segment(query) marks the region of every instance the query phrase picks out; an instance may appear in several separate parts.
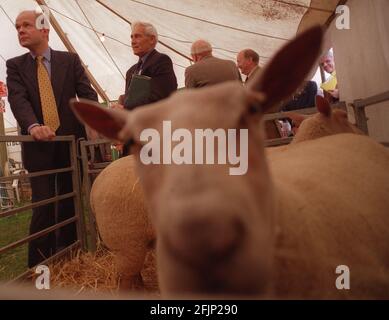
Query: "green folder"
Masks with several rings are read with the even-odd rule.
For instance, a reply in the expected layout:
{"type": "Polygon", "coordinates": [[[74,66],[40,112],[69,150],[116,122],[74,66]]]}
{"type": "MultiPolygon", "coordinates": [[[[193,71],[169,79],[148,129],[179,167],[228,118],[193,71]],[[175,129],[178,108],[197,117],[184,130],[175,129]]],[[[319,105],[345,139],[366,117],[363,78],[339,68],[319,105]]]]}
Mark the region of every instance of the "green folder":
{"type": "Polygon", "coordinates": [[[146,76],[142,75],[138,75],[134,74],[130,82],[124,102],[124,107],[130,110],[138,106],[146,103],[151,93],[151,77],[146,76]]]}

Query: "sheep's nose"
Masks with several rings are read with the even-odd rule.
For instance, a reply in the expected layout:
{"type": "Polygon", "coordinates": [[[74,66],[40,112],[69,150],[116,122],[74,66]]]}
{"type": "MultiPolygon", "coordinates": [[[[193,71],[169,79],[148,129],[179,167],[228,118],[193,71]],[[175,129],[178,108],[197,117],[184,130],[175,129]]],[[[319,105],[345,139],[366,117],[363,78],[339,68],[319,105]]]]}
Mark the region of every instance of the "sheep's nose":
{"type": "Polygon", "coordinates": [[[204,214],[200,215],[193,214],[192,217],[189,213],[178,223],[174,223],[168,238],[170,248],[177,257],[185,263],[189,264],[196,268],[215,266],[220,264],[232,257],[241,245],[244,237],[245,230],[243,222],[237,216],[221,214],[219,215],[212,214],[208,215],[204,214]]]}

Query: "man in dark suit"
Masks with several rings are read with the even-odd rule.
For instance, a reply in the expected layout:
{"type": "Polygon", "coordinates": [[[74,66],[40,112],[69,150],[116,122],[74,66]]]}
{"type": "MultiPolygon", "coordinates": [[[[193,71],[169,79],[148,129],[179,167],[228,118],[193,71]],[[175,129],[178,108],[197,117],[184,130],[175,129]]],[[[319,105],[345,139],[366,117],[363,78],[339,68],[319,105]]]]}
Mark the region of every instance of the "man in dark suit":
{"type": "MultiPolygon", "coordinates": [[[[167,97],[177,89],[177,80],[174,72],[172,60],[168,56],[157,51],[155,48],[158,41],[158,35],[154,26],[149,23],[141,22],[136,22],[132,24],[131,43],[134,55],[139,56],[139,61],[128,70],[126,74],[125,95],[119,100],[125,101],[124,97],[128,95],[128,91],[133,75],[143,75],[151,78],[151,89],[150,95],[134,102],[125,105],[125,108],[130,110],[140,106],[158,101],[167,97]]],[[[114,107],[123,107],[120,105],[115,105],[114,107]]]]}
{"type": "MultiPolygon", "coordinates": [[[[30,172],[60,168],[69,167],[70,161],[68,144],[59,142],[48,142],[58,135],[75,135],[76,139],[86,136],[85,128],[76,118],[69,106],[69,100],[76,96],[97,101],[97,94],[92,88],[79,59],[76,54],[52,50],[48,44],[49,35],[48,22],[40,15],[33,11],[24,11],[17,16],[16,25],[20,45],[27,48],[30,52],[7,61],[7,83],[9,91],[9,100],[12,111],[21,129],[23,135],[30,135],[37,141],[33,143],[23,143],[23,160],[25,168],[30,172]]],[[[64,247],[76,241],[76,229],[74,223],[60,229],[56,236],[53,232],[29,242],[28,266],[32,267],[64,247]]],[[[54,204],[49,204],[33,209],[33,214],[30,226],[30,235],[47,228],[56,223],[74,217],[74,208],[73,199],[69,198],[58,202],[56,218],[54,204]]],[[[73,192],[71,173],[60,173],[55,175],[48,175],[31,178],[32,201],[36,202],[53,197],[57,194],[63,194],[73,192]]]]}
{"type": "Polygon", "coordinates": [[[315,107],[315,102],[316,96],[318,92],[318,88],[316,82],[312,81],[306,81],[301,85],[301,89],[297,90],[293,95],[291,100],[286,103],[281,107],[281,111],[291,111],[300,109],[309,108],[315,107]]]}
{"type": "Polygon", "coordinates": [[[191,47],[191,53],[194,63],[194,64],[186,68],[185,73],[185,84],[186,88],[197,88],[216,84],[231,80],[241,80],[240,74],[238,69],[233,61],[217,58],[212,55],[212,47],[210,43],[201,39],[194,42],[191,47]]]}
{"type": "MultiPolygon", "coordinates": [[[[174,72],[172,60],[168,56],[157,51],[155,48],[158,41],[158,34],[155,28],[152,24],[144,22],[135,22],[132,24],[131,43],[134,55],[139,57],[138,63],[134,65],[127,71],[126,76],[125,94],[119,97],[119,104],[113,105],[112,108],[124,108],[131,110],[137,107],[159,101],[165,98],[177,90],[177,80],[174,72]],[[143,75],[151,78],[150,94],[140,99],[134,100],[128,99],[130,85],[133,75],[143,75]]],[[[123,151],[123,155],[128,155],[128,145],[124,145],[123,151]]]]}

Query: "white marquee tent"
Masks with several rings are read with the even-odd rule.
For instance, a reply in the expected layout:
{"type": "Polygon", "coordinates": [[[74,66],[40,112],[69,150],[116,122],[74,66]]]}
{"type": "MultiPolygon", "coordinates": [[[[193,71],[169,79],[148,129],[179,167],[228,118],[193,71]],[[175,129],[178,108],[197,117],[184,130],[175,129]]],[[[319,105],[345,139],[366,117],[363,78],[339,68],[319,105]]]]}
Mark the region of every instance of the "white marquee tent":
{"type": "MultiPolygon", "coordinates": [[[[71,45],[79,55],[93,77],[101,88],[100,95],[103,100],[116,100],[123,91],[126,70],[138,60],[132,53],[130,39],[130,24],[136,20],[147,21],[155,25],[159,33],[158,50],[168,54],[172,59],[180,87],[184,86],[184,69],[190,65],[190,45],[195,39],[204,38],[212,42],[215,56],[235,60],[237,52],[244,48],[252,48],[260,53],[260,64],[265,64],[275,51],[299,31],[314,23],[325,24],[330,21],[339,0],[174,0],[0,0],[0,59],[0,81],[5,81],[6,75],[5,60],[25,52],[18,44],[14,21],[20,11],[26,9],[37,9],[38,4],[46,5],[53,17],[50,39],[50,44],[53,49],[68,50],[71,45]]],[[[5,116],[5,127],[17,126],[8,107],[5,116]]]]}

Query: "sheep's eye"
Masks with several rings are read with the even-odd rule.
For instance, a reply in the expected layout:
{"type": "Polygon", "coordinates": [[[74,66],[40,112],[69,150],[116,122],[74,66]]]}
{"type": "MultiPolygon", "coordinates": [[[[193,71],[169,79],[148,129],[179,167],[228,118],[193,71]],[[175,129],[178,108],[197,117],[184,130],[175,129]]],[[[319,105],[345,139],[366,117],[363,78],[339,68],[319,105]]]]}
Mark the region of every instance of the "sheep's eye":
{"type": "Polygon", "coordinates": [[[135,144],[135,142],[133,138],[130,138],[127,142],[128,145],[131,146],[135,144]]]}
{"type": "Polygon", "coordinates": [[[134,139],[132,138],[131,138],[126,142],[128,143],[126,143],[128,147],[128,151],[131,151],[131,148],[136,144],[134,139]]]}
{"type": "Polygon", "coordinates": [[[261,93],[259,93],[249,92],[246,97],[247,101],[248,109],[249,114],[254,114],[263,113],[263,105],[265,101],[265,95],[261,93]]]}
{"type": "Polygon", "coordinates": [[[249,107],[249,113],[252,114],[261,113],[262,111],[262,107],[260,103],[258,102],[256,103],[251,103],[249,107]]]}

